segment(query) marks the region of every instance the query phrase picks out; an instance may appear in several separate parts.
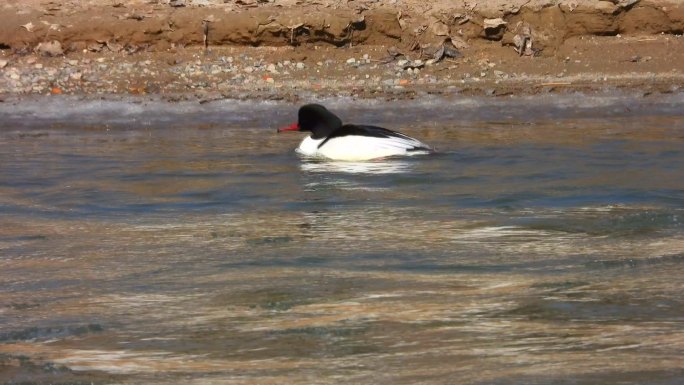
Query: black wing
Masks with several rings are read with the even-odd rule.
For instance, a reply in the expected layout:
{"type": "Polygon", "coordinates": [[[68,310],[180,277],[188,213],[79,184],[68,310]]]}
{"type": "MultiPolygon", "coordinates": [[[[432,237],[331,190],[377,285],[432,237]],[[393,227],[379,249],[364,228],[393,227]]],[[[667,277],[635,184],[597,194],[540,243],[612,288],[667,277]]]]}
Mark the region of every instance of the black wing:
{"type": "Polygon", "coordinates": [[[329,140],[336,137],[341,137],[354,135],[358,136],[362,136],[382,138],[386,138],[395,137],[420,142],[415,139],[400,133],[380,127],[375,126],[359,125],[347,124],[332,132],[324,141],[319,144],[319,148],[325,144],[329,140]]]}

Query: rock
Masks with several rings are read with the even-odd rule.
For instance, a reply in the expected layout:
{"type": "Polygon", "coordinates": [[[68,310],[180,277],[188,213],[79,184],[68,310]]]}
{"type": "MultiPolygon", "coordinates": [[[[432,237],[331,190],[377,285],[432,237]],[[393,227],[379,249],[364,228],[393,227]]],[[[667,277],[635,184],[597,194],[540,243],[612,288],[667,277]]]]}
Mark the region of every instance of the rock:
{"type": "Polygon", "coordinates": [[[503,36],[506,29],[507,22],[500,18],[494,19],[486,19],[483,21],[484,33],[486,38],[492,40],[500,40],[503,36]]]}
{"type": "Polygon", "coordinates": [[[449,34],[449,28],[447,25],[440,21],[439,21],[432,24],[431,29],[432,33],[437,36],[448,36],[449,34]]]}
{"type": "Polygon", "coordinates": [[[276,65],[274,64],[269,64],[267,67],[267,71],[273,73],[277,72],[276,65]]]}
{"type": "Polygon", "coordinates": [[[7,66],[8,62],[8,60],[0,60],[0,69],[1,69],[7,66]]]}
{"type": "Polygon", "coordinates": [[[49,42],[45,42],[39,43],[35,51],[42,55],[49,56],[59,56],[64,54],[64,51],[60,42],[56,40],[49,42]]]}
{"type": "Polygon", "coordinates": [[[640,1],[641,0],[622,0],[616,1],[614,0],[614,1],[618,6],[626,9],[631,7],[640,1]]]}
{"type": "Polygon", "coordinates": [[[305,64],[302,62],[297,62],[296,64],[296,68],[299,69],[303,69],[305,68],[305,64]]]}
{"type": "Polygon", "coordinates": [[[28,22],[28,23],[20,26],[24,28],[29,32],[33,32],[35,28],[34,24],[32,22],[28,22]]]}
{"type": "Polygon", "coordinates": [[[255,71],[254,67],[248,66],[243,69],[244,72],[249,73],[251,73],[255,71]]]}
{"type": "Polygon", "coordinates": [[[350,58],[345,62],[348,64],[354,64],[356,63],[356,59],[354,58],[350,58]]]}
{"type": "Polygon", "coordinates": [[[619,9],[619,7],[609,1],[598,1],[595,6],[595,9],[605,14],[615,14],[619,9]]]}

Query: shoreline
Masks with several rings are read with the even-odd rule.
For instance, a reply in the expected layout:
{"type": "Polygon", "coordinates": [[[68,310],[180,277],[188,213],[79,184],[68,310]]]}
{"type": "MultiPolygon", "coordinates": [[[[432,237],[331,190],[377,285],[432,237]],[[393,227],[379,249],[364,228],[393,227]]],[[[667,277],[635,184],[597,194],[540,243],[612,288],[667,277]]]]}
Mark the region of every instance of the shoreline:
{"type": "MultiPolygon", "coordinates": [[[[275,129],[290,122],[296,115],[297,102],[285,100],[263,100],[255,103],[253,99],[223,99],[203,100],[191,98],[170,98],[159,95],[119,95],[111,94],[94,98],[90,95],[28,96],[14,96],[0,103],[0,130],[7,132],[29,130],[46,130],[72,128],[93,131],[152,129],[176,129],[194,125],[205,129],[238,127],[272,129],[275,136],[275,129]]],[[[681,117],[684,113],[680,108],[684,101],[684,92],[644,96],[637,92],[612,91],[590,95],[581,93],[521,95],[494,98],[486,96],[440,95],[426,95],[421,98],[400,100],[383,98],[363,99],[348,97],[305,95],[311,101],[324,104],[347,116],[364,116],[373,123],[386,124],[399,128],[414,126],[415,120],[407,120],[405,116],[430,117],[427,125],[458,121],[476,124],[483,121],[498,122],[534,122],[582,119],[628,119],[650,117],[681,117]]]]}
{"type": "Polygon", "coordinates": [[[380,6],[361,1],[338,6],[327,0],[309,8],[285,0],[251,6],[224,3],[184,1],[182,7],[174,7],[167,1],[144,3],[132,0],[112,2],[74,1],[80,6],[70,9],[66,1],[29,0],[22,5],[15,0],[0,8],[0,100],[16,96],[61,94],[78,95],[158,95],[177,100],[252,99],[302,101],[302,96],[407,99],[419,98],[425,95],[497,96],[576,93],[597,94],[616,91],[635,91],[645,95],[678,92],[684,88],[684,1],[670,0],[665,3],[652,1],[495,1],[477,7],[465,2],[437,1],[429,6],[413,0],[391,2],[393,6],[380,6]],[[315,18],[326,19],[326,33],[314,31],[315,18]],[[286,35],[281,28],[291,24],[297,34],[286,35]],[[256,22],[264,15],[266,24],[256,22]]]}

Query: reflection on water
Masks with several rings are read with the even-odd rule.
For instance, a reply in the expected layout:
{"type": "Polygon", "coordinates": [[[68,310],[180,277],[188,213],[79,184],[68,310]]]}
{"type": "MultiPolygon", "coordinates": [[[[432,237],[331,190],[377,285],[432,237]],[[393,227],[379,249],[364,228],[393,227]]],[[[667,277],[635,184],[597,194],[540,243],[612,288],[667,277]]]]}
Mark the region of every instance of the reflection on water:
{"type": "Polygon", "coordinates": [[[378,160],[362,162],[339,161],[309,160],[304,159],[301,163],[301,168],[303,172],[320,173],[327,173],[372,174],[389,174],[406,173],[412,171],[412,167],[414,163],[400,159],[378,160]]]}
{"type": "Polygon", "coordinates": [[[426,126],[396,127],[441,149],[437,155],[361,163],[300,160],[292,151],[301,138],[271,135],[271,129],[244,127],[244,118],[233,126],[165,128],[150,125],[133,129],[25,128],[0,132],[0,383],[50,383],[213,384],[354,383],[571,384],[626,383],[678,384],[682,380],[684,239],[683,118],[679,116],[646,116],[639,119],[568,119],[530,122],[438,121],[426,126]]]}

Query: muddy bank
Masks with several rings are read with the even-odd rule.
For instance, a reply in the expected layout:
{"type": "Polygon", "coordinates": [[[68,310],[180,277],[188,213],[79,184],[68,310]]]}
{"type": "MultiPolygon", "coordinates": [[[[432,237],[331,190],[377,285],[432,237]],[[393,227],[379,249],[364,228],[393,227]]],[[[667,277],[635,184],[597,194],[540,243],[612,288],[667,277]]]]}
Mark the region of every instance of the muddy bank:
{"type": "Polygon", "coordinates": [[[684,7],[681,1],[630,0],[600,1],[575,0],[567,1],[536,1],[499,2],[435,1],[428,6],[416,1],[394,1],[381,4],[359,1],[337,6],[338,2],[324,1],[311,5],[288,1],[260,2],[161,1],[145,3],[133,1],[86,2],[50,1],[11,2],[0,9],[0,47],[20,52],[33,50],[42,42],[57,40],[66,52],[86,50],[144,50],[164,51],[172,48],[207,45],[214,46],[294,46],[323,43],[339,46],[358,44],[410,46],[430,43],[449,37],[466,45],[482,38],[512,46],[523,25],[527,26],[535,47],[546,54],[551,53],[570,37],[587,35],[680,34],[684,31],[684,7]]]}
{"type": "Polygon", "coordinates": [[[684,73],[680,64],[684,59],[684,1],[661,2],[648,0],[594,1],[489,1],[484,4],[461,1],[436,1],[427,5],[414,0],[385,2],[353,1],[340,5],[332,1],[322,1],[310,6],[287,0],[270,2],[242,1],[56,1],[11,1],[0,8],[0,95],[33,94],[135,94],[190,95],[199,99],[236,98],[297,99],[306,91],[321,96],[413,98],[426,94],[504,95],[552,92],[609,92],[621,89],[637,89],[645,94],[677,92],[684,86],[684,73]]]}

